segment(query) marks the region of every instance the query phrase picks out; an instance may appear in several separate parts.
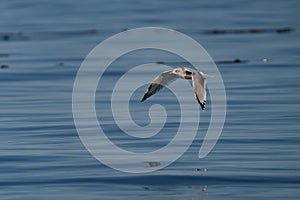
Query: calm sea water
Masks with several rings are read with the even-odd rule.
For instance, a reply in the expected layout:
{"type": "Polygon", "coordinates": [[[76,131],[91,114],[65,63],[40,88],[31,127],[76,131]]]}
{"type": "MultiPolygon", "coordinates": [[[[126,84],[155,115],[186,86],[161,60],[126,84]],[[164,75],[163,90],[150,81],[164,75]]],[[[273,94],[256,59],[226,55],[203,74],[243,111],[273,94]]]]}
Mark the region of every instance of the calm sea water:
{"type": "MultiPolygon", "coordinates": [[[[300,199],[300,193],[300,104],[300,69],[299,18],[300,4],[297,0],[279,1],[195,1],[149,2],[133,1],[129,3],[114,1],[76,1],[42,2],[33,0],[25,1],[12,0],[0,2],[0,101],[0,199],[7,199],[163,199],[300,199]],[[80,141],[72,118],[72,90],[77,70],[87,54],[99,43],[108,37],[126,29],[146,26],[156,26],[176,29],[188,35],[203,45],[216,62],[224,81],[226,89],[228,109],[225,126],[220,139],[211,153],[201,161],[197,156],[203,137],[202,132],[207,129],[210,115],[209,110],[201,114],[200,130],[196,139],[186,153],[178,160],[166,168],[153,173],[139,175],[119,172],[107,167],[96,160],[90,155],[80,141]],[[205,168],[209,170],[202,175],[196,168],[205,168]]],[[[168,106],[173,118],[165,133],[152,141],[141,143],[132,140],[126,136],[114,125],[109,108],[109,96],[111,91],[103,91],[97,98],[96,108],[102,112],[98,114],[108,135],[121,146],[133,150],[154,150],[168,143],[177,127],[178,115],[174,110],[178,102],[172,100],[172,94],[165,91],[165,96],[158,95],[145,105],[160,102],[168,106]]],[[[123,71],[118,71],[122,65],[129,67],[151,61],[173,62],[173,66],[179,65],[172,56],[148,51],[127,56],[115,64],[115,71],[106,74],[108,78],[115,81],[122,75],[123,71]]],[[[145,124],[140,116],[144,114],[136,110],[142,106],[132,103],[132,116],[138,123],[145,124]]],[[[140,98],[145,88],[141,88],[132,98],[140,98]]]]}

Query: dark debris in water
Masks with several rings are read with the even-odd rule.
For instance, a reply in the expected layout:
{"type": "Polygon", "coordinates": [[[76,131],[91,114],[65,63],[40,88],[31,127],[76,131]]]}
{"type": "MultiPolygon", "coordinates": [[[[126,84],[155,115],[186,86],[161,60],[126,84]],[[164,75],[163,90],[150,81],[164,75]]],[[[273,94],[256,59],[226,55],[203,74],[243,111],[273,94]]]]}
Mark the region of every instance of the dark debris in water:
{"type": "Polygon", "coordinates": [[[4,41],[17,40],[29,40],[29,36],[26,35],[22,32],[2,32],[4,33],[0,33],[0,40],[4,41]]]}
{"type": "Polygon", "coordinates": [[[207,170],[207,168],[197,168],[196,171],[200,172],[203,177],[204,175],[204,174],[207,170]]]}
{"type": "Polygon", "coordinates": [[[0,53],[0,57],[5,58],[9,57],[11,55],[4,53],[0,53]]]}
{"type": "Polygon", "coordinates": [[[78,30],[61,30],[57,31],[43,32],[38,32],[39,35],[52,35],[50,34],[57,35],[70,35],[68,36],[75,35],[84,35],[97,34],[105,31],[94,29],[89,29],[83,30],[85,29],[81,30],[80,29],[78,30]]]}
{"type": "MultiPolygon", "coordinates": [[[[215,61],[215,64],[235,64],[248,63],[249,61],[250,60],[245,60],[237,58],[236,59],[230,60],[225,60],[215,61]]],[[[157,61],[156,64],[174,65],[190,65],[190,63],[186,62],[175,62],[161,61],[157,61]]],[[[209,64],[209,62],[196,62],[199,64],[206,65],[204,64],[209,64]]]]}
{"type": "MultiPolygon", "coordinates": [[[[56,35],[70,35],[68,36],[77,35],[86,35],[104,33],[114,33],[119,31],[123,31],[130,30],[127,28],[122,28],[118,30],[103,30],[99,29],[73,30],[62,30],[58,31],[40,32],[33,32],[29,33],[19,32],[0,32],[0,41],[21,40],[28,40],[33,37],[37,35],[40,36],[45,35],[43,36],[56,35]]],[[[294,29],[290,27],[282,27],[280,28],[256,28],[234,29],[210,29],[206,30],[186,29],[176,29],[179,31],[186,33],[207,34],[211,35],[234,34],[260,34],[264,33],[265,35],[266,33],[273,34],[271,33],[284,34],[289,33],[294,31],[294,29]]]]}
{"type": "Polygon", "coordinates": [[[219,64],[229,64],[244,63],[248,63],[249,61],[248,60],[244,60],[237,58],[233,60],[229,60],[217,61],[214,63],[219,64]]]}
{"type": "Polygon", "coordinates": [[[280,34],[285,33],[289,33],[293,31],[293,28],[288,27],[285,27],[281,28],[257,28],[239,29],[216,29],[200,31],[195,31],[196,33],[203,34],[210,34],[214,35],[219,34],[254,34],[271,33],[276,33],[280,34]]]}
{"type": "Polygon", "coordinates": [[[3,64],[0,66],[1,69],[8,69],[9,67],[9,65],[3,64]]]}
{"type": "Polygon", "coordinates": [[[65,65],[65,63],[63,62],[59,62],[57,65],[57,66],[62,67],[66,66],[65,65]]]}
{"type": "Polygon", "coordinates": [[[197,168],[196,170],[198,171],[205,172],[207,171],[207,168],[197,168]]]}

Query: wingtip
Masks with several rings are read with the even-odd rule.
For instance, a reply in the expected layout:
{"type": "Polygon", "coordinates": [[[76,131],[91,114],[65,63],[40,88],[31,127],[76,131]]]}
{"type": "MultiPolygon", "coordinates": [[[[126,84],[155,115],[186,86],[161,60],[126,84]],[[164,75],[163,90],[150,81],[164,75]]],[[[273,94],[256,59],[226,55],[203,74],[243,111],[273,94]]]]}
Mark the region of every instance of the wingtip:
{"type": "Polygon", "coordinates": [[[206,100],[205,100],[202,102],[199,101],[199,103],[203,112],[205,109],[206,104],[206,100]]]}
{"type": "Polygon", "coordinates": [[[140,102],[143,102],[148,98],[146,94],[145,94],[141,100],[140,102]]]}
{"type": "Polygon", "coordinates": [[[202,103],[198,97],[197,93],[195,96],[197,101],[200,105],[203,112],[205,109],[206,101],[205,99],[202,103]]]}
{"type": "Polygon", "coordinates": [[[205,104],[200,103],[202,111],[206,110],[205,109],[205,104]]]}

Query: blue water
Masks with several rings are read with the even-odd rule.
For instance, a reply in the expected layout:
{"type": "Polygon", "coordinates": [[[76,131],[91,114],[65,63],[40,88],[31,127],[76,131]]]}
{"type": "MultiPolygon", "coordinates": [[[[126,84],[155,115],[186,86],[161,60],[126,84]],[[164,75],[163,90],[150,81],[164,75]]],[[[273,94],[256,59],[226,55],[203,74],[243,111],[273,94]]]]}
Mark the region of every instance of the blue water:
{"type": "MultiPolygon", "coordinates": [[[[12,0],[0,2],[0,112],[0,199],[7,199],[187,199],[300,199],[300,193],[300,92],[300,61],[299,24],[300,2],[295,0],[281,1],[174,1],[170,2],[152,1],[131,1],[127,3],[116,1],[75,1],[43,2],[32,0],[24,1],[12,0]],[[147,26],[155,26],[176,29],[188,35],[204,46],[216,62],[225,84],[227,99],[227,117],[221,137],[214,149],[206,158],[199,160],[198,153],[202,140],[201,130],[208,128],[209,110],[201,114],[200,132],[188,151],[178,160],[166,168],[152,173],[138,175],[119,172],[102,164],[92,157],[80,141],[74,123],[72,113],[72,90],[77,70],[87,54],[99,43],[108,37],[126,29],[147,26]],[[205,168],[209,171],[202,174],[196,168],[205,168]],[[233,62],[236,58],[243,62],[233,62]]],[[[129,139],[113,124],[110,111],[103,109],[99,116],[108,135],[122,147],[139,151],[143,149],[153,150],[167,143],[178,124],[169,123],[165,135],[161,135],[155,140],[141,144],[129,139]]],[[[157,52],[144,52],[145,58],[138,54],[124,59],[114,65],[131,66],[150,61],[165,61],[177,66],[171,55],[162,55],[157,52]]],[[[174,101],[168,102],[164,96],[158,95],[152,102],[166,104],[171,112],[178,102],[174,101]]],[[[97,100],[96,109],[108,108],[109,100],[101,98],[101,94],[97,100]]],[[[117,80],[124,71],[117,71],[106,74],[112,80],[117,80]]],[[[132,116],[138,121],[140,113],[133,111],[132,116]]],[[[178,113],[174,112],[173,122],[178,120],[178,113]]],[[[103,96],[107,99],[110,91],[104,91],[103,96]]],[[[135,94],[133,98],[142,94],[144,87],[140,93],[135,94]]],[[[132,104],[133,109],[141,105],[132,104]]],[[[146,122],[136,121],[142,124],[146,122]]]]}

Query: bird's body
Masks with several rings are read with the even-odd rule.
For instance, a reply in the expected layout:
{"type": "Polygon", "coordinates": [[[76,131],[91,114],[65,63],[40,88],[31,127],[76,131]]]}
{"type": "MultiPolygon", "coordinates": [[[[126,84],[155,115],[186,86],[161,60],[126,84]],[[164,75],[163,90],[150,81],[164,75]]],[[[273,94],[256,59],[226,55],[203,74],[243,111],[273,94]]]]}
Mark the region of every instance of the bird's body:
{"type": "Polygon", "coordinates": [[[214,76],[207,75],[202,72],[198,71],[194,69],[183,67],[180,68],[176,68],[172,70],[166,71],[162,73],[156,77],[148,88],[141,101],[142,102],[157,92],[161,89],[169,84],[179,78],[186,79],[192,79],[195,96],[203,111],[205,109],[206,99],[206,92],[205,87],[206,83],[205,78],[209,78],[214,76]]]}

